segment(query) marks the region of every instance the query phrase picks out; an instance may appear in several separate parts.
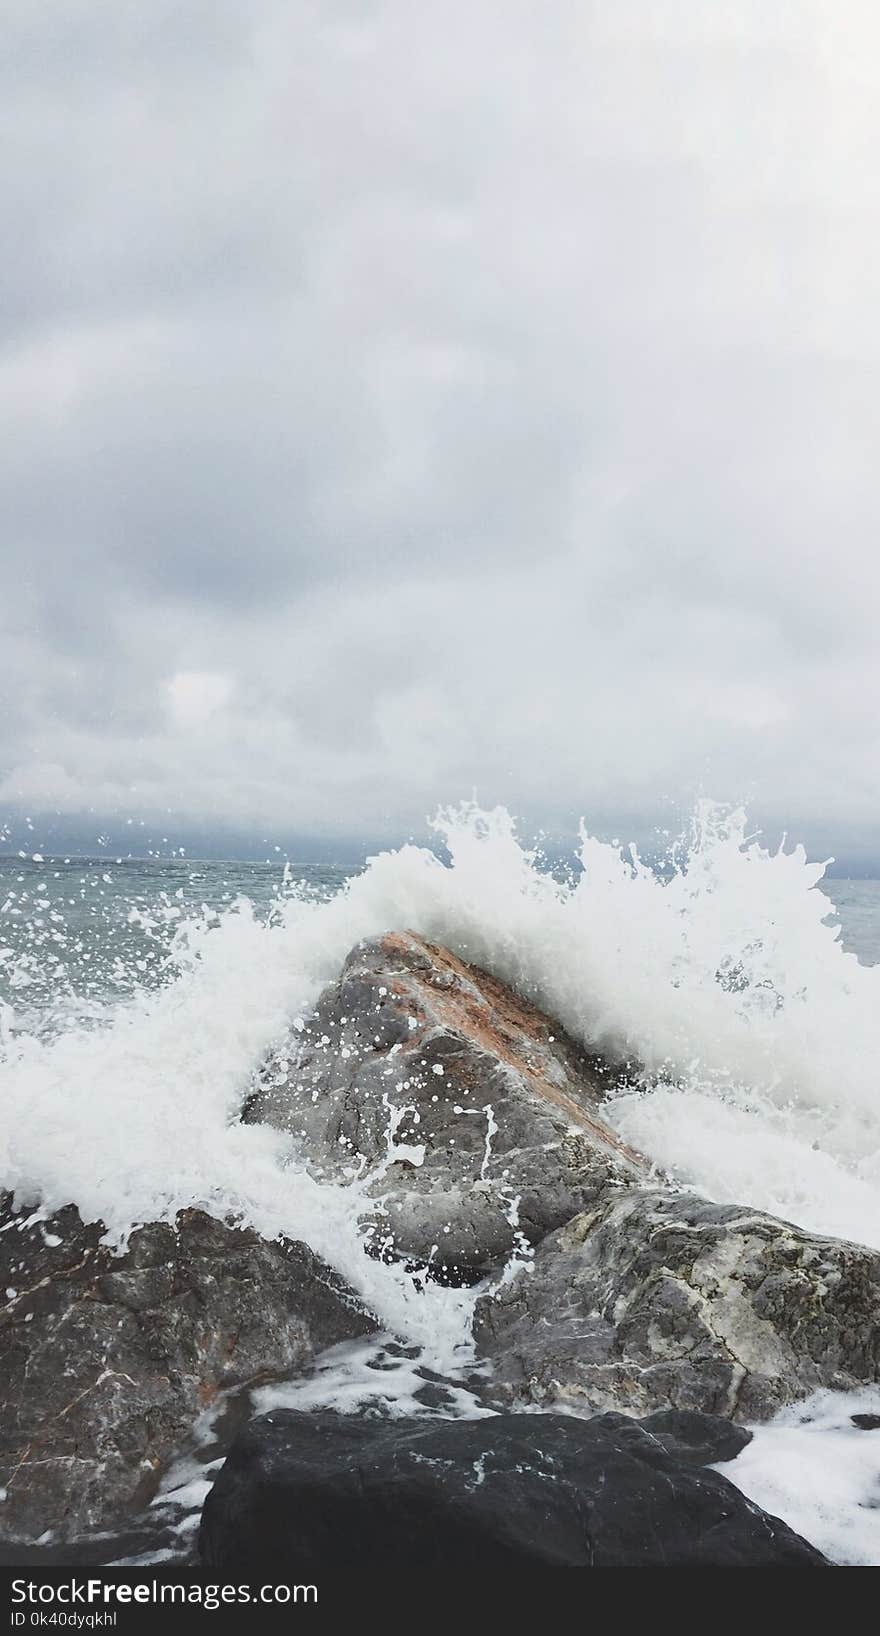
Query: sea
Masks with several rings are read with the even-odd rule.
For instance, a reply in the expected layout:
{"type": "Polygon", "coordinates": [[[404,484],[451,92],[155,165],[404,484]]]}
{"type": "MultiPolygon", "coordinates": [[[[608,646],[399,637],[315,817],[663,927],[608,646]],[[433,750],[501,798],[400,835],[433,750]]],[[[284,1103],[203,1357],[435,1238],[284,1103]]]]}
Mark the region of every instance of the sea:
{"type": "MultiPolygon", "coordinates": [[[[546,858],[523,842],[509,813],[465,804],[437,816],[435,845],[392,848],[352,868],[265,862],[198,862],[181,857],[0,855],[0,1184],[31,1208],[48,1213],[73,1200],[85,1219],[104,1221],[108,1243],[123,1249],[134,1227],[193,1205],[305,1240],[361,1291],[385,1327],[378,1338],[335,1349],[303,1380],[254,1393],[255,1413],[279,1403],[387,1413],[489,1413],[475,1386],[470,1325],[476,1291],[442,1289],[365,1257],[351,1190],[314,1181],[280,1133],[240,1123],[238,1114],[262,1066],[363,937],[406,926],[446,945],[531,997],[589,1047],[639,1067],[637,1076],[606,1105],[607,1119],[669,1177],[721,1202],[747,1203],[814,1230],[880,1247],[880,880],[833,878],[797,844],[770,848],[750,833],[746,813],[703,802],[684,835],[659,863],[583,830],[570,859],[546,858]],[[425,1379],[445,1381],[444,1395],[422,1393],[425,1379]]],[[[786,1520],[841,1565],[880,1565],[880,1434],[857,1429],[852,1414],[880,1412],[880,1388],[822,1394],[777,1416],[724,1471],[751,1498],[786,1520]]],[[[97,1561],[189,1561],[200,1507],[219,1463],[206,1421],[166,1480],[136,1540],[108,1541],[97,1561]]]]}

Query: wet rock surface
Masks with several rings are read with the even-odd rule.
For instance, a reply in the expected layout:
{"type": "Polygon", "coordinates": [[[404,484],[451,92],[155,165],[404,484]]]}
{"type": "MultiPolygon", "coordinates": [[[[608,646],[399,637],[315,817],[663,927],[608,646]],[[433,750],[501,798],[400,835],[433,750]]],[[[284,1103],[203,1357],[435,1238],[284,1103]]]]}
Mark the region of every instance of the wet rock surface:
{"type": "Polygon", "coordinates": [[[647,1166],[601,1120],[607,1067],[588,1056],[550,1018],[492,977],[412,933],[395,933],[358,946],[282,1056],[271,1064],[245,1116],[250,1122],[266,1122],[296,1135],[308,1165],[323,1175],[359,1177],[372,1199],[373,1248],[381,1253],[430,1262],[435,1273],[467,1282],[500,1267],[518,1244],[535,1242],[596,1201],[608,1186],[626,1186],[647,1174],[647,1166]]]}
{"type": "Polygon", "coordinates": [[[531,1265],[495,1295],[479,1300],[474,1327],[480,1352],[494,1362],[497,1388],[509,1399],[542,1404],[564,1403],[583,1412],[614,1408],[640,1415],[659,1408],[694,1409],[740,1421],[766,1419],[781,1406],[823,1387],[846,1389],[880,1380],[880,1254],[860,1246],[814,1236],[774,1218],[733,1206],[718,1206],[692,1195],[633,1189],[609,1197],[591,1213],[583,1214],[543,1241],[531,1265]]]}
{"type": "Polygon", "coordinates": [[[732,1461],[752,1440],[753,1434],[751,1430],[733,1423],[719,1416],[686,1410],[659,1410],[640,1420],[641,1427],[655,1437],[676,1460],[685,1464],[708,1465],[732,1461]]]}
{"type": "MultiPolygon", "coordinates": [[[[667,1444],[633,1420],[609,1413],[586,1422],[564,1415],[504,1415],[469,1421],[425,1420],[381,1422],[280,1410],[253,1422],[237,1440],[204,1507],[199,1541],[202,1565],[224,1577],[314,1582],[323,1572],[394,1581],[394,1569],[460,1575],[545,1567],[638,1566],[823,1566],[823,1557],[782,1523],[751,1503],[722,1476],[692,1459],[701,1437],[690,1416],[688,1458],[678,1458],[674,1433],[667,1427],[667,1444]]],[[[705,1450],[717,1448],[717,1428],[710,1424],[701,1435],[705,1450]]]]}
{"type": "MultiPolygon", "coordinates": [[[[609,1068],[579,1049],[550,1018],[490,976],[410,932],[359,944],[316,1008],[266,1067],[243,1117],[292,1133],[314,1174],[351,1185],[372,1254],[411,1262],[454,1284],[493,1278],[476,1304],[472,1411],[504,1410],[475,1420],[452,1419],[465,1400],[429,1370],[416,1396],[428,1418],[387,1422],[281,1409],[239,1430],[251,1407],[247,1387],[303,1374],[328,1347],[375,1333],[378,1325],[343,1281],[301,1243],[273,1242],[195,1210],[133,1232],[126,1254],[116,1257],[72,1206],[44,1219],[0,1195],[0,1561],[101,1562],[156,1546],[156,1510],[144,1515],[172,1461],[190,1450],[200,1414],[224,1406],[210,1458],[232,1451],[205,1508],[201,1539],[205,1565],[275,1579],[312,1572],[316,1561],[370,1572],[408,1553],[408,1566],[479,1565],[819,1565],[820,1555],[706,1467],[736,1457],[751,1435],[743,1427],[822,1387],[850,1389],[880,1380],[880,1253],[805,1233],[781,1220],[657,1186],[649,1166],[602,1122],[609,1068]]],[[[157,1522],[179,1544],[171,1501],[157,1522]]],[[[878,1417],[863,1413],[852,1424],[876,1433],[878,1417]]]]}
{"type": "Polygon", "coordinates": [[[298,1374],[321,1349],[375,1329],[375,1322],[344,1283],[302,1243],[272,1243],[194,1210],[181,1212],[175,1224],[152,1224],[133,1233],[127,1253],[116,1257],[101,1242],[102,1224],[84,1224],[72,1205],[45,1220],[14,1210],[8,1194],[0,1202],[0,1379],[3,1385],[0,1418],[0,1532],[9,1539],[35,1540],[50,1529],[56,1540],[123,1523],[150,1501],[167,1461],[190,1442],[196,1418],[230,1388],[298,1374]]]}

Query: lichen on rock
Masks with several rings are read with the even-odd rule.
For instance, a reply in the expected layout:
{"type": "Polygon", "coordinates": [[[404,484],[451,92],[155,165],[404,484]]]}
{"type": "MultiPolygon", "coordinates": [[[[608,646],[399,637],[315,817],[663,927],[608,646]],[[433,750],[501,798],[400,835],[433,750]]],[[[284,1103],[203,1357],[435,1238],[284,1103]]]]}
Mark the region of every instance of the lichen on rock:
{"type": "Polygon", "coordinates": [[[821,1387],[848,1389],[880,1379],[880,1255],[865,1247],[816,1236],[761,1213],[666,1190],[632,1188],[607,1198],[543,1241],[530,1268],[478,1303],[474,1329],[481,1352],[493,1360],[501,1394],[544,1404],[562,1402],[585,1411],[622,1407],[640,1415],[664,1407],[701,1410],[741,1421],[766,1419],[780,1407],[821,1387]]]}

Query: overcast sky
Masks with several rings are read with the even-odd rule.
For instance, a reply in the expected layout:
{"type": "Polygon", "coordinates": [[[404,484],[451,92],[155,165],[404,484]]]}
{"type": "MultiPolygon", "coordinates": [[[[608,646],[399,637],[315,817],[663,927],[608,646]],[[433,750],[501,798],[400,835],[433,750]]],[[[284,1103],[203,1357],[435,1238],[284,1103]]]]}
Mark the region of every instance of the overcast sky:
{"type": "Polygon", "coordinates": [[[3,254],[0,263],[0,818],[50,812],[187,817],[287,833],[386,836],[417,826],[437,802],[477,793],[551,825],[574,814],[662,816],[706,793],[810,832],[870,835],[880,792],[878,613],[880,490],[880,24],[874,0],[442,0],[5,0],[0,81],[3,254]]]}

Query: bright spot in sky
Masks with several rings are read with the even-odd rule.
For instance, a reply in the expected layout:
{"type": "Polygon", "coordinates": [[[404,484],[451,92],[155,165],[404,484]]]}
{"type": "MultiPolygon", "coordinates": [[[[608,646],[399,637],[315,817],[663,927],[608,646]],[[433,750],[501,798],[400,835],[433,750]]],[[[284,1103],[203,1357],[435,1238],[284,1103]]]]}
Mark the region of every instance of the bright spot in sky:
{"type": "Polygon", "coordinates": [[[165,695],[173,726],[184,729],[201,725],[226,705],[233,691],[233,681],[220,673],[196,671],[180,671],[165,686],[165,695]]]}

